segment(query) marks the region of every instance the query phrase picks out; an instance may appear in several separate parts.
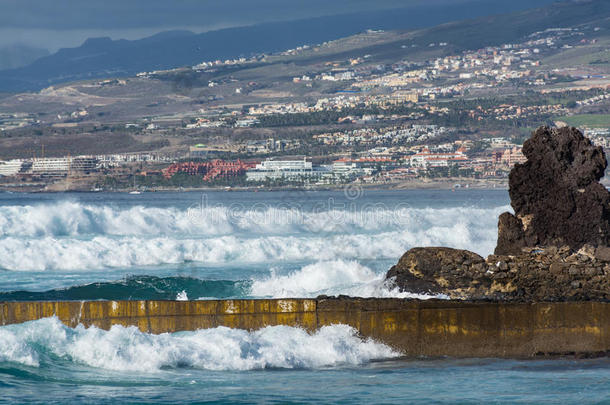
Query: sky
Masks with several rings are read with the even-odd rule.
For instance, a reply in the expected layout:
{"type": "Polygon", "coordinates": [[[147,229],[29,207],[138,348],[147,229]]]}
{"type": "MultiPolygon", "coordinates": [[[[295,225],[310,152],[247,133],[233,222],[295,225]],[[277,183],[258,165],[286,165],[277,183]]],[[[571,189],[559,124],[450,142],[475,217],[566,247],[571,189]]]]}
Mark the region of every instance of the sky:
{"type": "MultiPolygon", "coordinates": [[[[53,52],[62,47],[76,47],[90,37],[108,36],[114,39],[136,39],[171,29],[186,29],[196,32],[275,21],[282,21],[363,11],[402,8],[435,4],[461,3],[469,0],[0,0],[0,47],[15,44],[22,44],[49,49],[53,52]]],[[[539,6],[553,2],[552,0],[528,0],[522,8],[539,6]]],[[[484,0],[489,2],[492,9],[496,6],[502,12],[502,4],[508,0],[484,0]]]]}

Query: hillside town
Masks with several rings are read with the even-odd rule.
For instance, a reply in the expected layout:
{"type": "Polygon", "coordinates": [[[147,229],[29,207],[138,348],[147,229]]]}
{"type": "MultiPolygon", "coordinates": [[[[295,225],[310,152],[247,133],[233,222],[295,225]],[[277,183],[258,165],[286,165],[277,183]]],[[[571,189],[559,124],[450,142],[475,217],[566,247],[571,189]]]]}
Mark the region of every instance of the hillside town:
{"type": "MultiPolygon", "coordinates": [[[[60,89],[48,87],[40,95],[71,96],[92,89],[114,92],[131,85],[164,82],[185,74],[210,78],[201,83],[207,98],[183,111],[152,114],[105,123],[101,122],[108,114],[95,104],[77,105],[55,114],[0,113],[0,134],[6,139],[28,133],[62,135],[87,132],[154,140],[154,148],[131,152],[69,153],[52,150],[42,142],[17,156],[5,156],[0,163],[0,188],[9,189],[151,190],[180,187],[328,187],[353,183],[389,187],[435,182],[505,187],[511,166],[524,160],[520,146],[531,130],[539,125],[577,126],[599,145],[610,148],[610,115],[605,113],[610,101],[610,80],[592,63],[590,68],[548,65],[545,61],[560,52],[583,49],[597,45],[596,27],[583,27],[548,29],[528,35],[522,41],[449,54],[450,42],[410,43],[406,40],[401,49],[423,48],[425,54],[443,55],[415,60],[396,60],[391,63],[378,63],[368,54],[321,62],[277,85],[284,90],[270,90],[268,84],[254,80],[244,81],[224,72],[305,57],[332,49],[340,40],[302,46],[278,53],[203,62],[189,68],[139,73],[135,78],[99,80],[80,88],[60,89]]],[[[386,34],[381,31],[368,31],[355,38],[374,40],[386,34]]],[[[161,103],[150,103],[146,107],[157,108],[161,103]]],[[[173,94],[171,100],[185,96],[173,94]]]]}
{"type": "MultiPolygon", "coordinates": [[[[142,153],[88,156],[42,157],[27,159],[15,159],[0,162],[0,173],[3,185],[14,182],[25,185],[35,182],[75,178],[89,178],[94,182],[105,176],[124,178],[127,187],[146,189],[129,180],[137,178],[141,184],[151,184],[153,189],[157,186],[162,187],[165,183],[159,181],[150,183],[146,179],[152,179],[168,181],[180,175],[197,178],[199,185],[232,184],[248,186],[265,185],[303,185],[318,186],[354,183],[363,184],[385,184],[427,178],[459,178],[463,181],[473,180],[505,180],[512,166],[525,160],[520,146],[502,138],[484,138],[484,149],[475,150],[473,141],[457,141],[439,144],[422,143],[408,147],[376,147],[346,156],[332,158],[314,163],[310,156],[286,158],[281,156],[262,158],[235,159],[201,158],[201,146],[192,148],[190,155],[178,157],[152,153],[142,153]]],[[[588,132],[589,136],[602,146],[609,146],[610,130],[595,130],[588,132]]],[[[435,133],[449,131],[448,129],[431,127],[427,140],[435,133]]],[[[413,134],[421,132],[423,128],[417,127],[401,130],[413,134]]],[[[392,131],[398,136],[405,136],[399,131],[392,131]]]]}

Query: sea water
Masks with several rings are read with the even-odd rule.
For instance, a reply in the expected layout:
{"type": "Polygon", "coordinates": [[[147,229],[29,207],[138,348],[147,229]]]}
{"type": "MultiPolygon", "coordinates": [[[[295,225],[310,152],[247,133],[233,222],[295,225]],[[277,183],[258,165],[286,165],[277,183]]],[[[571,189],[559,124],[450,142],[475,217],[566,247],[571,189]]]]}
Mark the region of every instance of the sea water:
{"type": "MultiPolygon", "coordinates": [[[[386,272],[410,246],[447,246],[472,250],[484,256],[492,252],[496,239],[498,214],[510,209],[507,193],[499,190],[395,191],[368,191],[352,188],[341,191],[144,193],[139,195],[107,193],[45,194],[0,193],[0,300],[192,299],[294,297],[344,294],[365,297],[415,297],[427,300],[430,296],[401,292],[383,278],[386,272]]],[[[251,332],[224,328],[155,335],[140,332],[137,328],[114,326],[109,332],[94,328],[67,328],[54,317],[0,328],[0,401],[49,403],[106,402],[178,403],[189,402],[310,402],[350,403],[463,402],[610,402],[610,363],[606,360],[537,360],[525,361],[486,359],[463,360],[437,359],[407,360],[383,343],[360,338],[355,330],[345,325],[327,326],[312,334],[298,328],[278,326],[251,332]]]]}

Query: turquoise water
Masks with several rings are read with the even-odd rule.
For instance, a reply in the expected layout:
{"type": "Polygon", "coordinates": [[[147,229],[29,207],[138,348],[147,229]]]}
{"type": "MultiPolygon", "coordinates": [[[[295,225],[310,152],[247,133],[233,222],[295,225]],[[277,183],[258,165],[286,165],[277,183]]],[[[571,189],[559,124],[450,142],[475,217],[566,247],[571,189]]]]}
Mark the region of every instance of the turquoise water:
{"type": "MultiPolygon", "coordinates": [[[[473,250],[485,256],[495,247],[497,216],[509,208],[506,191],[364,191],[353,189],[346,192],[275,192],[144,193],[140,195],[100,193],[51,194],[0,194],[0,300],[169,299],[198,299],[259,297],[308,297],[343,294],[358,296],[431,298],[400,292],[383,278],[387,270],[409,247],[441,245],[473,250]]],[[[223,328],[152,336],[133,328],[115,327],[108,332],[93,328],[67,328],[53,317],[20,325],[0,326],[0,403],[202,403],[306,403],[610,403],[610,362],[606,359],[585,360],[409,359],[381,343],[362,339],[346,325],[331,325],[311,334],[297,328],[273,327],[251,332],[223,328]]]]}
{"type": "Polygon", "coordinates": [[[495,244],[497,214],[509,208],[506,191],[453,191],[358,192],[276,192],[143,193],[139,195],[100,193],[50,194],[0,194],[0,299],[100,299],[173,298],[184,289],[190,299],[237,297],[315,296],[321,294],[396,295],[379,284],[385,272],[409,247],[417,245],[442,245],[473,249],[482,254],[490,254],[495,244]]]}
{"type": "Polygon", "coordinates": [[[30,402],[49,403],[288,403],[382,403],[393,404],[416,403],[484,403],[601,404],[610,403],[610,363],[607,359],[587,360],[530,360],[526,361],[483,359],[459,360],[444,359],[411,361],[393,360],[369,362],[359,365],[337,365],[324,367],[295,369],[277,368],[243,371],[214,371],[189,368],[165,368],[155,373],[110,371],[76,364],[64,359],[52,358],[39,367],[29,367],[8,363],[0,363],[0,383],[1,401],[16,403],[30,402]]]}

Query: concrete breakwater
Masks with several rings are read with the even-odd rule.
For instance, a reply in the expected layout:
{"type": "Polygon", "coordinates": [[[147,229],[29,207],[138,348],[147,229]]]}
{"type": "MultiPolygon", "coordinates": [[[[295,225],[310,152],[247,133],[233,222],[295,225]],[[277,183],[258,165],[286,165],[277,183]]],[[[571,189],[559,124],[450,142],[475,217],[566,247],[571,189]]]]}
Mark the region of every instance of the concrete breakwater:
{"type": "Polygon", "coordinates": [[[145,332],[160,333],[211,328],[219,326],[252,330],[272,325],[296,326],[311,330],[333,324],[347,324],[358,330],[363,337],[369,337],[389,345],[403,352],[407,357],[430,356],[474,357],[530,357],[547,354],[576,354],[597,355],[610,353],[610,302],[509,303],[429,300],[425,301],[396,299],[321,298],[309,299],[216,300],[212,301],[109,301],[59,302],[0,302],[0,325],[15,324],[56,315],[66,325],[73,327],[79,324],[107,329],[114,325],[135,326],[145,332]]]}

